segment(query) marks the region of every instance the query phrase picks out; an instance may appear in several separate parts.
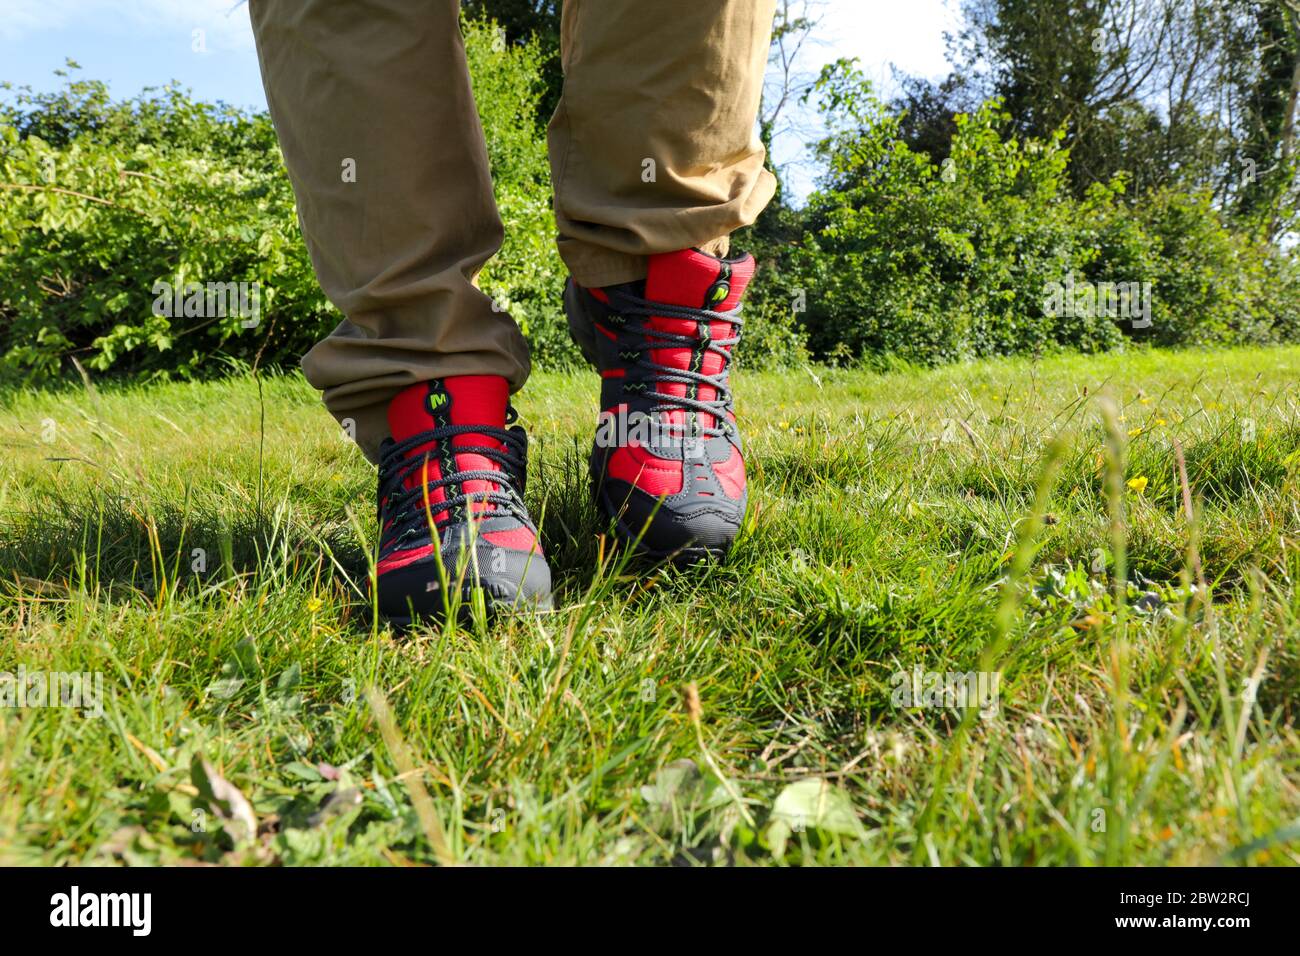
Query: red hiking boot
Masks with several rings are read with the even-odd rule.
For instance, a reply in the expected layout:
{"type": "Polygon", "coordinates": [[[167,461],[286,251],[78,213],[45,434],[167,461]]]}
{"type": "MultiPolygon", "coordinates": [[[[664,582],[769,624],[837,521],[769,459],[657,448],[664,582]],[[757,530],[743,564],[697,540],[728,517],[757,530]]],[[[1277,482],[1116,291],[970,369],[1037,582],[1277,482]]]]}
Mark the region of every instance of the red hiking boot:
{"type": "Polygon", "coordinates": [[[738,532],[747,502],[745,469],[729,383],[732,347],[739,341],[741,300],[756,267],[752,255],[722,260],[693,249],[652,256],[645,281],[588,290],[570,280],[564,298],[571,325],[594,324],[594,359],[602,377],[601,419],[590,461],[594,495],[603,514],[614,521],[617,533],[650,555],[690,560],[725,553],[738,532]]]}
{"type": "Polygon", "coordinates": [[[550,608],[551,575],[522,499],[526,467],[527,438],[521,426],[507,427],[514,419],[505,378],[495,376],[454,376],[410,386],[393,399],[387,412],[392,438],[382,443],[378,497],[380,532],[377,590],[380,615],[402,627],[415,618],[440,618],[450,601],[437,562],[441,559],[448,588],[458,588],[466,601],[475,587],[482,588],[489,609],[527,605],[550,608]]]}

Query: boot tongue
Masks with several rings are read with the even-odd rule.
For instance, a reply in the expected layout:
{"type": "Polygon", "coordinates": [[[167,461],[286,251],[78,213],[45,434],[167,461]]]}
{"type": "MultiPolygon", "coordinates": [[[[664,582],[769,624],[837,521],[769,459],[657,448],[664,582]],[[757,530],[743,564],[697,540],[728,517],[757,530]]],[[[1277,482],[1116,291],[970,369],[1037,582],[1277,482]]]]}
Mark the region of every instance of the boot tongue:
{"type": "MultiPolygon", "coordinates": [[[[714,311],[728,311],[738,306],[755,268],[755,259],[748,254],[738,261],[725,261],[694,249],[650,256],[644,297],[650,301],[696,309],[705,308],[714,311]]],[[[724,357],[712,351],[704,351],[697,360],[693,347],[675,346],[652,349],[651,359],[659,364],[684,370],[693,369],[705,375],[716,375],[723,370],[724,357]]],[[[705,323],[707,330],[691,320],[652,316],[645,323],[649,328],[700,339],[727,339],[733,336],[734,328],[731,322],[716,320],[705,323]]],[[[716,389],[704,384],[695,389],[682,383],[659,383],[658,390],[661,394],[683,397],[689,394],[703,402],[716,399],[716,389]]],[[[682,411],[674,410],[668,413],[670,423],[680,424],[686,419],[682,411]]],[[[713,428],[714,416],[700,413],[700,425],[713,428]]]]}
{"type": "MultiPolygon", "coordinates": [[[[501,376],[468,375],[447,377],[439,381],[419,383],[400,392],[389,404],[388,421],[392,437],[399,442],[429,430],[450,425],[465,425],[504,428],[509,390],[507,381],[501,376]]],[[[500,466],[493,460],[477,453],[455,453],[453,468],[457,471],[501,471],[500,466]]],[[[415,447],[407,455],[408,459],[429,456],[427,480],[434,481],[442,477],[442,457],[437,451],[438,442],[431,441],[415,447]]],[[[482,433],[469,432],[452,437],[450,448],[480,446],[503,448],[503,443],[482,433]]],[[[475,495],[500,489],[496,482],[468,479],[458,493],[475,495]]],[[[435,502],[445,500],[446,487],[430,490],[430,501],[435,502]]],[[[407,488],[419,487],[422,479],[418,469],[405,482],[407,488]]],[[[475,502],[474,512],[482,511],[482,503],[475,502]]]]}
{"type": "Polygon", "coordinates": [[[748,255],[736,262],[727,262],[694,249],[689,249],[649,257],[645,299],[653,301],[693,308],[708,308],[715,311],[729,311],[738,304],[753,273],[755,264],[753,257],[748,255]]]}

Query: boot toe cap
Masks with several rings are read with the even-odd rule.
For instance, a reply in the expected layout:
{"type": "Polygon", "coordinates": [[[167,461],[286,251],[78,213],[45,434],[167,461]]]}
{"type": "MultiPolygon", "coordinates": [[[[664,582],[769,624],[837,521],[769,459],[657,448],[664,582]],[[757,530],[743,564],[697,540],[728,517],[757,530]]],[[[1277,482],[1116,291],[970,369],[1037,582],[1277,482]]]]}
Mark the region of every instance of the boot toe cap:
{"type": "Polygon", "coordinates": [[[715,496],[671,496],[660,500],[621,480],[605,480],[597,495],[606,517],[615,519],[615,527],[620,537],[637,543],[640,549],[654,556],[702,557],[726,553],[738,534],[745,508],[745,501],[715,496]]]}

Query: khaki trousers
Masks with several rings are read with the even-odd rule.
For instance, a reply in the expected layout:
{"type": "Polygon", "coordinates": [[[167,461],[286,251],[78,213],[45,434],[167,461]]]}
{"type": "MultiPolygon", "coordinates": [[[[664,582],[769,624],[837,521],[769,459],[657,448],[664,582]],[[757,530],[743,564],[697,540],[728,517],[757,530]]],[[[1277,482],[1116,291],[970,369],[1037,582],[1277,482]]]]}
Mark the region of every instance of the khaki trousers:
{"type": "MultiPolygon", "coordinates": [[[[302,359],[304,372],[337,420],[352,423],[358,443],[372,462],[387,431],[386,405],[398,391],[419,381],[459,374],[500,374],[517,390],[529,374],[529,353],[517,326],[476,287],[476,276],[504,238],[459,28],[458,0],[249,0],[266,96],[296,197],[302,228],[321,288],[346,318],[302,359]]],[[[561,43],[565,87],[548,135],[560,255],[579,284],[598,287],[645,277],[646,256],[695,246],[721,255],[733,230],[752,223],[775,191],[755,129],[775,0],[564,0],[561,43]]]]}

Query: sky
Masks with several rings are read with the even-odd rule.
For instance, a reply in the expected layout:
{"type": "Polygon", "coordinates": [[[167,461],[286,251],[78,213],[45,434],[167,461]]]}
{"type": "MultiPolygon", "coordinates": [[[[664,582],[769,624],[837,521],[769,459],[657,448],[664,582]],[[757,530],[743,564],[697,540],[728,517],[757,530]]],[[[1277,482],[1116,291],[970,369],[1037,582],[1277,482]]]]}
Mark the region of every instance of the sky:
{"type": "MultiPolygon", "coordinates": [[[[265,106],[246,3],[236,0],[0,0],[0,80],[41,90],[55,89],[63,82],[54,73],[68,57],[81,64],[83,77],[106,81],[115,97],[131,97],[146,87],[176,81],[202,99],[261,109],[265,106]]],[[[947,74],[943,33],[955,24],[954,0],[826,0],[817,43],[809,48],[803,66],[811,72],[839,56],[858,57],[866,73],[889,93],[892,63],[904,71],[934,78],[947,74]]],[[[788,136],[777,144],[776,161],[787,164],[794,193],[801,196],[811,187],[812,168],[798,163],[806,148],[802,137],[788,136]]]]}
{"type": "MultiPolygon", "coordinates": [[[[938,80],[947,75],[950,68],[946,58],[945,32],[956,30],[958,0],[824,0],[820,25],[802,66],[814,75],[822,65],[842,57],[857,58],[861,69],[886,99],[896,90],[892,66],[905,73],[938,80]]],[[[806,159],[808,136],[788,135],[776,142],[773,157],[783,168],[788,186],[796,197],[803,198],[812,186],[815,169],[806,159]]]]}

